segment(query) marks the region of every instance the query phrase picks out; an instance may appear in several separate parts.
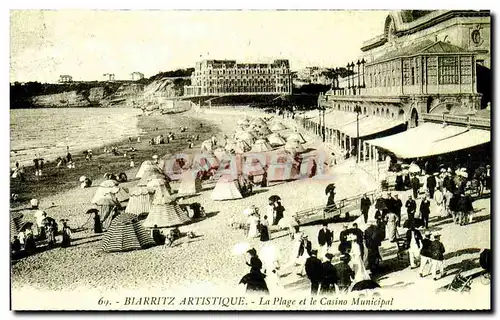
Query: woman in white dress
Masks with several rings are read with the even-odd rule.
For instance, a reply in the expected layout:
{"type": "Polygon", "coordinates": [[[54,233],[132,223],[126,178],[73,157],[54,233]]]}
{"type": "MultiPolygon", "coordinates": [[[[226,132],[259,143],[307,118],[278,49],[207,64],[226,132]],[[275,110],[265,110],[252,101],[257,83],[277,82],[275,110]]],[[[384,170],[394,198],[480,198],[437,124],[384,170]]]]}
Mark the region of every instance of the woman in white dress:
{"type": "Polygon", "coordinates": [[[268,288],[272,294],[278,294],[283,291],[283,287],[280,282],[279,273],[280,265],[278,260],[276,247],[274,245],[266,244],[261,248],[260,253],[260,257],[263,263],[263,270],[266,275],[266,281],[268,288]]]}
{"type": "Polygon", "coordinates": [[[260,221],[258,214],[254,213],[250,215],[247,221],[248,225],[249,225],[248,238],[254,238],[259,236],[258,226],[260,221]]]}
{"type": "Polygon", "coordinates": [[[353,235],[349,235],[347,240],[351,242],[351,247],[350,256],[351,258],[349,263],[351,267],[355,274],[354,279],[352,283],[354,284],[360,281],[367,280],[371,279],[365,267],[359,244],[356,241],[356,237],[353,235]]]}
{"type": "Polygon", "coordinates": [[[438,211],[440,217],[445,218],[448,216],[446,209],[445,199],[443,194],[440,189],[437,189],[434,194],[434,200],[435,200],[438,211]]]}

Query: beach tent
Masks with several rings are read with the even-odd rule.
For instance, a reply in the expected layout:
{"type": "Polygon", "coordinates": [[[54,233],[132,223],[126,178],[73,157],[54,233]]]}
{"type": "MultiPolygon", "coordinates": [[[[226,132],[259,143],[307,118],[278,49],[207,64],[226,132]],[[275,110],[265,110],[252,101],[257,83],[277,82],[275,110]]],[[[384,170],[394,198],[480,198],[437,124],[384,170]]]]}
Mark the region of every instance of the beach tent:
{"type": "Polygon", "coordinates": [[[300,163],[296,160],[291,152],[282,149],[275,153],[271,158],[271,162],[268,166],[267,171],[267,182],[275,182],[282,181],[293,180],[297,178],[300,172],[300,163]]]}
{"type": "Polygon", "coordinates": [[[252,147],[251,151],[254,152],[265,152],[273,150],[273,147],[264,139],[260,139],[256,141],[252,147]]]}
{"type": "Polygon", "coordinates": [[[231,140],[227,142],[225,148],[226,151],[230,151],[232,150],[236,153],[243,153],[247,152],[251,150],[251,148],[247,142],[243,141],[237,141],[231,140]]]}
{"type": "Polygon", "coordinates": [[[212,153],[211,151],[203,154],[196,154],[194,157],[193,162],[192,169],[198,169],[201,171],[205,171],[215,170],[219,168],[220,162],[213,152],[212,153]]]}
{"type": "Polygon", "coordinates": [[[244,118],[237,121],[238,126],[239,125],[243,126],[247,126],[250,122],[247,118],[244,118]]]}
{"type": "Polygon", "coordinates": [[[149,181],[147,185],[146,186],[149,190],[150,192],[154,193],[160,190],[162,193],[165,192],[170,196],[173,194],[170,184],[167,180],[163,179],[154,179],[150,181],[149,181]]]}
{"type": "Polygon", "coordinates": [[[14,236],[17,236],[23,223],[22,219],[24,215],[18,212],[12,212],[10,216],[10,240],[12,241],[14,240],[14,236]]]}
{"type": "Polygon", "coordinates": [[[254,143],[256,139],[256,135],[249,131],[237,131],[234,136],[235,140],[240,141],[244,141],[249,144],[249,145],[254,143]]]}
{"type": "Polygon", "coordinates": [[[238,199],[244,198],[242,197],[240,185],[237,178],[232,175],[223,175],[218,181],[216,185],[211,194],[211,199],[217,201],[238,199]]]}
{"type": "Polygon", "coordinates": [[[274,133],[268,136],[268,138],[269,144],[274,147],[281,146],[282,146],[286,144],[286,140],[278,133],[274,133]]]}
{"type": "Polygon", "coordinates": [[[164,175],[158,172],[148,172],[138,181],[137,186],[147,186],[147,185],[150,181],[158,179],[162,180],[166,180],[169,178],[164,175]]]}
{"type": "Polygon", "coordinates": [[[136,186],[130,190],[129,194],[130,198],[126,207],[125,212],[126,213],[137,215],[147,214],[149,212],[153,199],[154,193],[151,189],[146,186],[136,186]]]}
{"type": "Polygon", "coordinates": [[[266,136],[272,133],[272,132],[267,126],[263,126],[257,129],[257,133],[261,136],[266,136]]]}
{"type": "Polygon", "coordinates": [[[288,129],[280,122],[275,122],[270,126],[270,130],[274,132],[283,130],[288,129]]]}
{"type": "Polygon", "coordinates": [[[172,181],[179,180],[184,171],[190,168],[191,164],[190,159],[180,158],[176,158],[172,156],[166,158],[165,156],[162,160],[163,165],[162,169],[166,176],[172,181]]]}
{"type": "Polygon", "coordinates": [[[305,148],[296,140],[288,140],[284,147],[284,149],[292,153],[297,153],[304,152],[305,150],[305,148]]]}
{"type": "Polygon", "coordinates": [[[170,227],[182,225],[188,223],[191,219],[187,216],[187,212],[182,209],[174,200],[173,202],[160,204],[154,204],[151,208],[149,215],[143,223],[143,226],[147,228],[153,228],[156,224],[159,229],[160,228],[170,227]]]}
{"type": "Polygon", "coordinates": [[[187,170],[182,174],[181,181],[177,194],[178,196],[193,195],[201,191],[202,187],[201,186],[201,181],[199,177],[199,171],[197,170],[187,170]]]}
{"type": "Polygon", "coordinates": [[[161,173],[160,167],[156,164],[153,162],[149,160],[145,160],[141,165],[135,177],[138,178],[142,178],[146,172],[156,172],[154,171],[161,173]]]}
{"type": "Polygon", "coordinates": [[[113,220],[108,230],[104,235],[102,242],[102,250],[105,252],[122,252],[147,248],[155,245],[156,244],[134,214],[122,213],[113,220]]]}
{"type": "Polygon", "coordinates": [[[258,117],[256,118],[254,118],[251,122],[250,120],[250,125],[255,126],[266,126],[266,123],[262,118],[258,117]]]}
{"type": "Polygon", "coordinates": [[[123,202],[128,200],[129,196],[128,192],[124,189],[118,186],[118,182],[114,180],[104,180],[106,181],[102,182],[96,191],[93,198],[92,199],[91,203],[92,203],[96,204],[99,200],[107,194],[113,194],[119,202],[123,202]]]}
{"type": "Polygon", "coordinates": [[[307,142],[306,141],[302,135],[298,132],[294,132],[287,137],[287,141],[295,140],[302,144],[303,143],[307,142]]]}
{"type": "Polygon", "coordinates": [[[213,152],[214,156],[220,161],[229,153],[223,148],[221,147],[217,147],[213,152]]]}

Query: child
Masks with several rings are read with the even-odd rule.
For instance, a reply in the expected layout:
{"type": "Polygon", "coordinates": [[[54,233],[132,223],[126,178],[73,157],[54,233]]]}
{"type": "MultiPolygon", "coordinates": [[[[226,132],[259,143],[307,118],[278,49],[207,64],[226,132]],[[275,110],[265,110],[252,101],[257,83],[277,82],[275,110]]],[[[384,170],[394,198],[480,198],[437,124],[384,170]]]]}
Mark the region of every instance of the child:
{"type": "Polygon", "coordinates": [[[69,226],[67,224],[67,220],[62,220],[63,225],[62,232],[62,241],[61,246],[63,247],[67,247],[71,246],[71,230],[69,226]]]}
{"type": "Polygon", "coordinates": [[[94,217],[94,233],[98,234],[103,232],[102,227],[101,221],[98,212],[95,212],[94,217]]]}

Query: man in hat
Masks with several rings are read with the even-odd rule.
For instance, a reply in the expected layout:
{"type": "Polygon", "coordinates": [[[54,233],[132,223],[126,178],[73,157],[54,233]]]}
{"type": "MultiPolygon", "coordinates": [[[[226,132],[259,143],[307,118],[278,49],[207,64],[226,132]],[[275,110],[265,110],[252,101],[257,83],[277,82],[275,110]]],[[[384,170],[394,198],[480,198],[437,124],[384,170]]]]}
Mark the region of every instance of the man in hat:
{"type": "Polygon", "coordinates": [[[440,240],[440,234],[435,234],[432,242],[430,246],[430,251],[432,262],[432,270],[433,280],[437,280],[444,275],[444,257],[445,249],[443,245],[440,240]],[[439,278],[436,276],[439,269],[439,278]]]}
{"type": "Polygon", "coordinates": [[[416,200],[418,196],[418,192],[420,188],[420,181],[416,175],[415,174],[411,180],[411,184],[413,192],[413,196],[416,200]]]}
{"type": "Polygon", "coordinates": [[[424,270],[427,264],[431,264],[431,268],[432,267],[431,254],[430,249],[432,241],[431,240],[431,235],[430,231],[426,231],[424,239],[422,240],[420,252],[420,268],[419,273],[421,277],[424,277],[424,270]]]}
{"type": "Polygon", "coordinates": [[[337,285],[340,292],[347,292],[350,286],[355,275],[354,271],[353,271],[349,265],[350,257],[348,254],[342,254],[340,257],[340,262],[334,265],[334,268],[337,281],[337,285]]]}
{"type": "Polygon", "coordinates": [[[429,193],[429,197],[432,199],[434,197],[434,193],[437,183],[435,176],[431,174],[428,174],[427,181],[426,181],[428,193],[429,193]]]}
{"type": "Polygon", "coordinates": [[[331,262],[334,254],[328,253],[325,256],[325,260],[322,265],[322,278],[320,286],[320,294],[329,294],[335,292],[335,283],[337,282],[337,278],[336,274],[335,269],[331,262]]]}
{"type": "Polygon", "coordinates": [[[298,249],[297,255],[296,262],[299,266],[299,272],[297,272],[298,275],[303,276],[304,266],[307,259],[311,254],[312,246],[311,241],[308,240],[308,236],[305,234],[303,232],[300,238],[300,243],[298,249]]]}
{"type": "Polygon", "coordinates": [[[318,235],[318,243],[320,247],[319,254],[319,258],[323,259],[328,251],[330,249],[333,242],[333,233],[328,227],[328,223],[324,222],[322,228],[319,230],[318,235]]]}
{"type": "Polygon", "coordinates": [[[363,196],[360,201],[360,210],[363,216],[365,224],[368,220],[368,215],[369,209],[371,205],[372,204],[370,199],[369,198],[365,192],[363,195],[363,196]]]}
{"type": "Polygon", "coordinates": [[[402,201],[399,198],[398,194],[396,193],[394,196],[393,204],[394,208],[394,212],[398,218],[397,224],[398,228],[400,226],[401,218],[402,201]]]}
{"type": "Polygon", "coordinates": [[[405,207],[407,211],[408,221],[409,224],[413,226],[414,220],[416,209],[416,203],[413,199],[411,195],[409,195],[408,199],[405,204],[405,207]]]}
{"type": "Polygon", "coordinates": [[[318,293],[319,285],[322,279],[322,264],[321,260],[317,258],[318,250],[311,250],[311,256],[306,260],[305,267],[305,271],[307,276],[311,282],[311,294],[315,295],[318,293]]]}
{"type": "Polygon", "coordinates": [[[368,260],[368,268],[371,272],[375,272],[381,259],[381,254],[380,256],[379,248],[381,244],[385,237],[383,230],[382,231],[383,226],[379,226],[376,221],[370,220],[369,222],[370,226],[366,229],[364,234],[365,242],[368,252],[367,258],[368,260]]]}
{"type": "Polygon", "coordinates": [[[420,212],[421,218],[426,229],[427,228],[428,228],[429,217],[430,213],[430,202],[427,198],[427,196],[425,193],[421,202],[419,210],[420,212]]]}

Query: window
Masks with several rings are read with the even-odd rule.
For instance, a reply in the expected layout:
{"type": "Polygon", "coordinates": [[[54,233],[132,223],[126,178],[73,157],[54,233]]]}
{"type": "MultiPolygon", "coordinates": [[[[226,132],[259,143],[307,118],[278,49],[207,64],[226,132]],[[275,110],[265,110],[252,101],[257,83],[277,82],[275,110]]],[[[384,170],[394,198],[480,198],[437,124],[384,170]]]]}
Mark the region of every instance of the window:
{"type": "Polygon", "coordinates": [[[411,85],[411,75],[410,71],[411,65],[411,61],[408,59],[404,59],[403,62],[403,85],[411,85]]]}
{"type": "Polygon", "coordinates": [[[472,76],[471,78],[472,70],[472,57],[468,56],[469,57],[460,57],[460,73],[461,83],[464,84],[470,84],[471,82],[472,76]]]}
{"type": "Polygon", "coordinates": [[[457,57],[439,57],[439,84],[458,84],[458,68],[457,57]]]}
{"type": "Polygon", "coordinates": [[[437,71],[436,67],[437,63],[437,58],[435,57],[427,57],[427,76],[426,83],[430,85],[436,85],[437,83],[437,71]]]}

